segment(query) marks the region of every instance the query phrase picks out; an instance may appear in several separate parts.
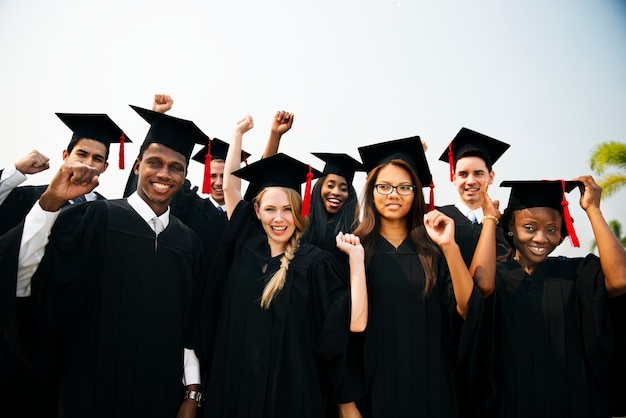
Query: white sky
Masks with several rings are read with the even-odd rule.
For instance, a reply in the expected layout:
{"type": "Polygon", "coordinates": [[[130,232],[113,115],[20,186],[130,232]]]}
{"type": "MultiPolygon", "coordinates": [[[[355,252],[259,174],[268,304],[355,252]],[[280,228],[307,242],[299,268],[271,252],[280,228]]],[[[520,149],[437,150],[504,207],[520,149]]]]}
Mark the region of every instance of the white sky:
{"type": "MultiPolygon", "coordinates": [[[[590,174],[589,156],[596,143],[626,140],[626,3],[618,0],[526,0],[519,2],[426,0],[327,0],[282,2],[274,0],[136,1],[0,0],[0,134],[2,138],[1,167],[12,163],[34,148],[51,157],[52,169],[30,178],[27,184],[46,184],[61,163],[61,152],[72,135],[54,112],[107,112],[134,142],[125,149],[129,167],[149,127],[127,104],[150,108],[154,92],[171,94],[176,102],[170,114],[195,121],[208,135],[229,141],[233,125],[247,111],[255,118],[256,128],[244,137],[244,148],[253,154],[250,161],[260,158],[274,112],[283,108],[296,114],[294,128],[284,137],[280,150],[322,169],[323,164],[308,152],[346,152],[358,158],[358,146],[420,134],[430,147],[427,155],[435,180],[436,204],[452,203],[457,196],[448,179],[448,167],[437,158],[463,125],[511,144],[509,151],[495,165],[497,186],[502,180],[555,179],[590,174]]],[[[569,198],[582,248],[574,249],[567,240],[554,254],[586,255],[593,237],[586,217],[577,203],[578,191],[569,198]]],[[[101,178],[100,192],[110,198],[121,197],[128,171],[118,170],[114,144],[109,169],[101,178]]],[[[606,217],[626,223],[623,208],[626,195],[623,191],[601,203],[606,217]]],[[[202,166],[192,161],[189,173],[193,184],[200,184],[202,166]]],[[[509,190],[492,187],[491,194],[506,204],[509,190]]],[[[364,179],[357,177],[356,183],[359,193],[364,179]]]]}

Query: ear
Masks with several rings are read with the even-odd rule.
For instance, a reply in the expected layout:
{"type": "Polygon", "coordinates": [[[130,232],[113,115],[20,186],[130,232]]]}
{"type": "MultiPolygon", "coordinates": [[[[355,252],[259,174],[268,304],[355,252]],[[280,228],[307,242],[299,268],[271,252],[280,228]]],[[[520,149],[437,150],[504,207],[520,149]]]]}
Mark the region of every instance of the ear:
{"type": "Polygon", "coordinates": [[[69,156],[69,151],[68,153],[67,149],[64,149],[62,153],[62,158],[64,162],[66,161],[69,156]]]}
{"type": "Polygon", "coordinates": [[[136,159],[133,166],[133,170],[136,175],[138,175],[139,169],[140,160],[138,159],[136,159]]]}
{"type": "Polygon", "coordinates": [[[495,172],[493,170],[489,173],[489,177],[488,184],[491,185],[492,185],[495,177],[495,172]]]}
{"type": "Polygon", "coordinates": [[[107,163],[106,161],[101,172],[99,173],[101,174],[105,172],[109,165],[108,161],[107,163]]]}
{"type": "Polygon", "coordinates": [[[255,213],[257,217],[257,219],[260,219],[260,216],[258,203],[254,203],[254,207],[255,213]]]}

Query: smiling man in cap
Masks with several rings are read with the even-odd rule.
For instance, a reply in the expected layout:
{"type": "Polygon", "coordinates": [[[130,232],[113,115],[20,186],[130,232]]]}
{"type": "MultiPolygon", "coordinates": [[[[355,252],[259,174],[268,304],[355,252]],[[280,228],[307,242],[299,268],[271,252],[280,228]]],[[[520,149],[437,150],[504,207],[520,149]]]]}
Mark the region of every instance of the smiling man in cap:
{"type": "MultiPolygon", "coordinates": [[[[4,372],[0,373],[0,416],[43,417],[56,415],[57,407],[48,405],[56,400],[56,391],[51,383],[34,374],[12,351],[4,339],[0,339],[0,369],[4,372]],[[23,404],[14,402],[23,392],[25,387],[40,401],[23,404]]],[[[57,113],[57,115],[72,132],[71,140],[63,151],[62,156],[64,162],[80,162],[93,167],[101,174],[107,169],[110,144],[121,142],[121,150],[124,142],[131,142],[107,114],[57,113]]],[[[49,159],[37,150],[33,150],[25,156],[0,172],[0,236],[21,222],[48,186],[38,185],[18,186],[27,179],[27,175],[38,173],[49,169],[49,159]]],[[[67,205],[89,200],[104,199],[99,193],[93,191],[77,198],[66,201],[67,205]]],[[[123,150],[119,153],[123,158],[123,150]]]]}
{"type": "Polygon", "coordinates": [[[20,341],[38,372],[58,377],[60,384],[59,417],[172,417],[181,408],[197,408],[202,399],[193,353],[185,349],[185,329],[194,281],[205,279],[201,243],[196,234],[169,213],[169,203],[184,181],[193,146],[203,134],[193,122],[132,106],[151,126],[133,168],[138,177],[138,190],[126,199],[96,201],[59,211],[65,201],[91,191],[98,183],[98,170],[81,162],[65,162],[22,225],[11,230],[0,243],[0,267],[10,269],[15,260],[11,256],[19,246],[19,264],[14,288],[2,287],[0,297],[7,300],[7,291],[18,297],[32,299],[33,339],[20,341]]]}

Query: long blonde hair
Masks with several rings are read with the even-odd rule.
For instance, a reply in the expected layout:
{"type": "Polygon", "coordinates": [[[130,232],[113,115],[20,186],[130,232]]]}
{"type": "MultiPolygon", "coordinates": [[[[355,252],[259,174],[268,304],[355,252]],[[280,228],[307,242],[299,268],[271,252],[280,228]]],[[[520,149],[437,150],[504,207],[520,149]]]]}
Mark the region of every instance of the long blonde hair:
{"type": "MultiPolygon", "coordinates": [[[[274,297],[283,287],[285,283],[290,262],[292,261],[299,245],[301,236],[307,225],[307,218],[303,217],[301,212],[302,206],[302,199],[298,192],[293,189],[284,187],[278,187],[286,193],[292,212],[295,226],[295,230],[286,245],[284,253],[280,260],[280,267],[268,282],[265,287],[261,299],[261,308],[268,309],[274,297]]],[[[266,187],[258,193],[254,200],[255,204],[259,205],[263,196],[268,188],[266,187]]]]}

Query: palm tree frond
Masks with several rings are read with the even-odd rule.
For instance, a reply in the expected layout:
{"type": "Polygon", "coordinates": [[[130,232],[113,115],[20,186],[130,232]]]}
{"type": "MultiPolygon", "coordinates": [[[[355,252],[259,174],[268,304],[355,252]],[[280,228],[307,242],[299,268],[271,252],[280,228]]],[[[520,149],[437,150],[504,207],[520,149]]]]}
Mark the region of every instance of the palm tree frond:
{"type": "Polygon", "coordinates": [[[612,141],[599,144],[592,152],[590,163],[591,169],[599,174],[603,174],[607,168],[612,167],[622,170],[626,169],[626,143],[612,141]]]}
{"type": "Polygon", "coordinates": [[[626,186],[626,174],[617,174],[609,174],[598,179],[598,183],[602,188],[602,194],[606,197],[610,196],[622,188],[626,186]]]}

